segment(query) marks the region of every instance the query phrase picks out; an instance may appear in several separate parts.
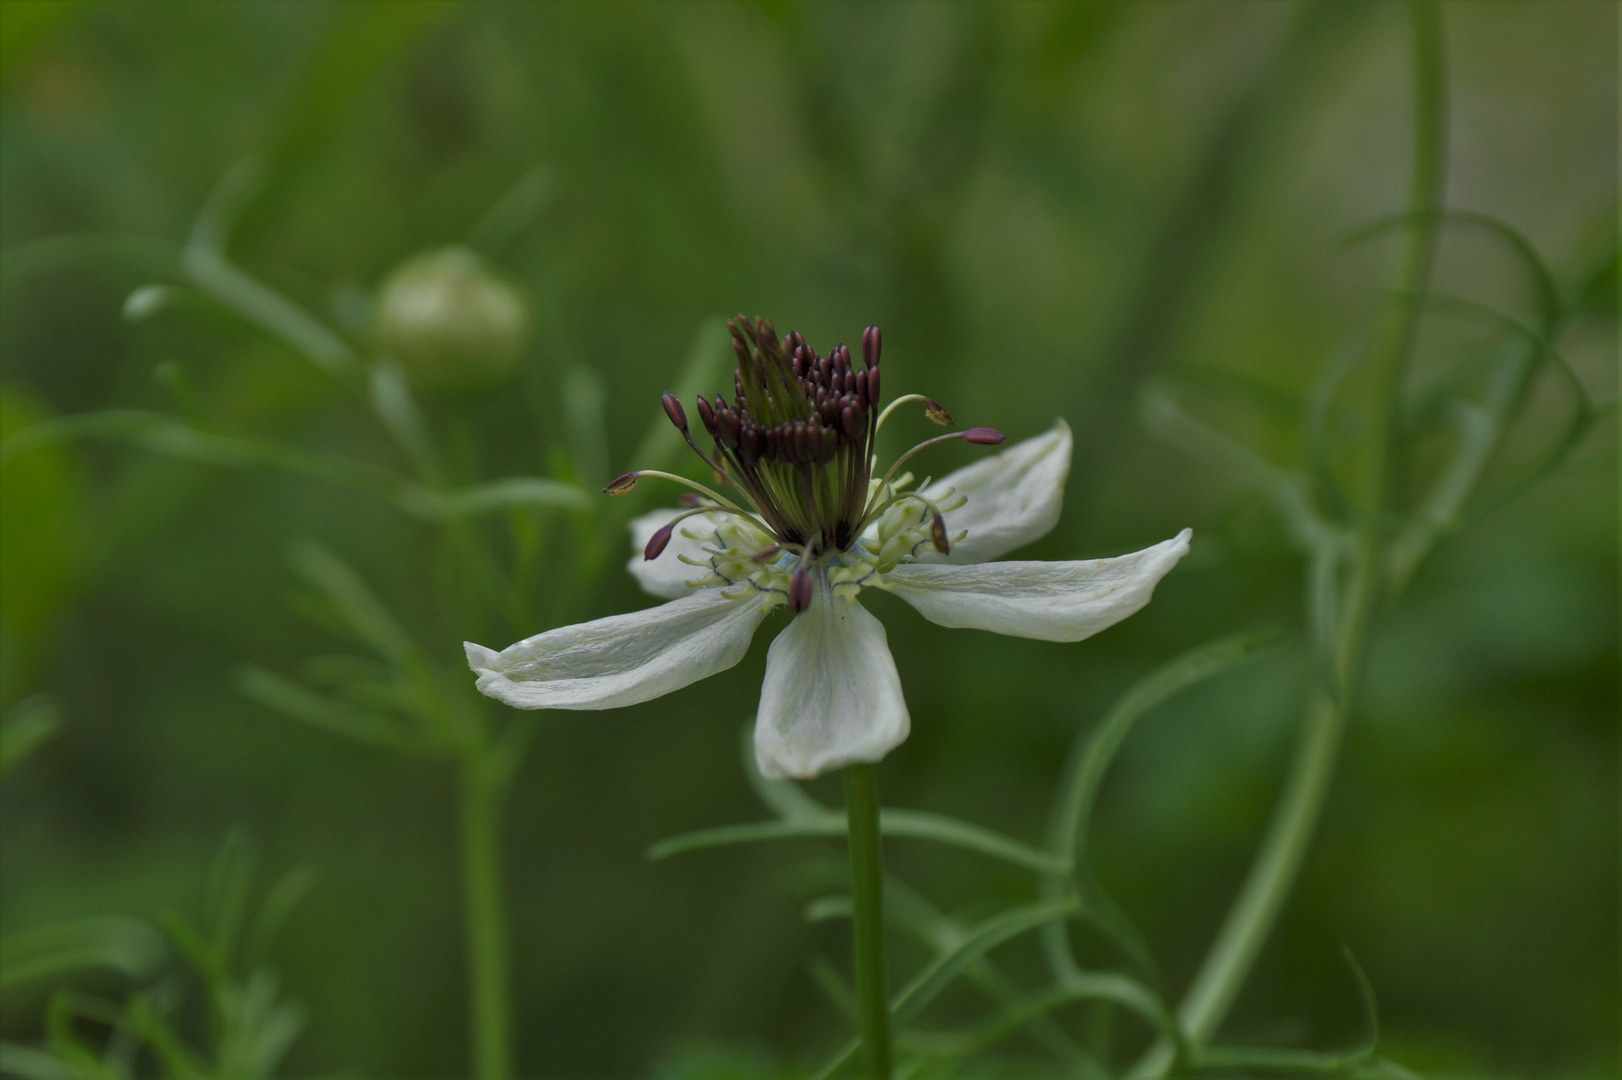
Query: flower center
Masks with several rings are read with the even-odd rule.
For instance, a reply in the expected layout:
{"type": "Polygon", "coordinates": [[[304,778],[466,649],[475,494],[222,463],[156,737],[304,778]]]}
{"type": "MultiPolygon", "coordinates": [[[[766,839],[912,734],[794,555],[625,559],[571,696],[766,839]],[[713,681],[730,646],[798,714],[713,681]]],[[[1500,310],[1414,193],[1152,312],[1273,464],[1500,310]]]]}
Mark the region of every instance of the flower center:
{"type": "MultiPolygon", "coordinates": [[[[796,604],[796,579],[825,581],[832,596],[851,601],[866,586],[885,588],[881,575],[900,563],[912,560],[926,550],[940,550],[934,512],[925,504],[904,498],[892,502],[844,552],[829,552],[805,567],[803,557],[775,543],[763,526],[752,519],[704,508],[692,515],[705,520],[705,528],[690,524],[685,531],[689,539],[703,541],[703,557],[679,555],[681,562],[710,574],[692,583],[694,587],[722,587],[734,600],[756,595],[768,609],[782,603],[796,604]]],[[[966,504],[966,499],[949,488],[934,503],[947,513],[966,504]]],[[[911,483],[909,473],[894,480],[891,487],[899,492],[911,483]]]]}
{"type": "Polygon", "coordinates": [[[739,317],[727,323],[739,364],[734,376],[735,400],[698,401],[699,414],[729,475],[746,495],[781,543],[808,549],[810,557],[848,550],[857,538],[868,495],[872,435],[878,417],[880,336],[875,326],[863,332],[863,368],[855,370],[850,351],[841,343],[822,357],[795,331],[781,342],[769,320],[739,317]]]}
{"type": "MultiPolygon", "coordinates": [[[[902,402],[921,401],[933,422],[950,426],[951,418],[938,403],[918,395],[906,395],[879,412],[881,332],[871,325],[862,333],[860,370],[842,342],[822,357],[795,331],[780,339],[769,320],[740,315],[727,323],[737,358],[733,400],[697,398],[696,406],[715,448],[708,454],[692,439],[683,405],[668,391],[661,400],[668,417],[721,483],[729,482],[741,491],[752,513],[706,487],[667,473],[631,472],[608,485],[609,494],[627,493],[641,475],[659,475],[680,481],[710,497],[689,512],[732,519],[717,525],[709,568],[728,586],[750,587],[769,595],[782,594],[796,613],[811,604],[813,571],[836,592],[853,596],[883,563],[893,566],[903,548],[913,555],[924,541],[943,553],[951,548],[942,515],[949,508],[905,488],[910,477],[891,479],[902,462],[935,441],[958,438],[984,446],[1002,443],[1003,435],[988,428],[972,428],[927,440],[901,456],[878,482],[873,481],[875,437],[886,415],[902,402]],[[864,530],[877,521],[879,527],[864,542],[864,530]]],[[[656,559],[668,543],[679,518],[653,534],[644,557],[656,559]]]]}

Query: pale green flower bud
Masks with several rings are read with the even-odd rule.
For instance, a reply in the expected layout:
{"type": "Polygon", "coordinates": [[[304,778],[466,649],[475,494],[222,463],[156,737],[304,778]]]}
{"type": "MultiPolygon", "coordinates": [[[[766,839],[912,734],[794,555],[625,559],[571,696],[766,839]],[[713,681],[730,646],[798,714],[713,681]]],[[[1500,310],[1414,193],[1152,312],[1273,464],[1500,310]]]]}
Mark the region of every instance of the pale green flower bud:
{"type": "Polygon", "coordinates": [[[375,323],[380,349],[403,364],[414,384],[424,389],[468,390],[487,388],[502,382],[515,371],[532,327],[526,299],[514,284],[481,256],[461,246],[448,246],[421,253],[395,268],[380,288],[375,309],[375,323]]]}

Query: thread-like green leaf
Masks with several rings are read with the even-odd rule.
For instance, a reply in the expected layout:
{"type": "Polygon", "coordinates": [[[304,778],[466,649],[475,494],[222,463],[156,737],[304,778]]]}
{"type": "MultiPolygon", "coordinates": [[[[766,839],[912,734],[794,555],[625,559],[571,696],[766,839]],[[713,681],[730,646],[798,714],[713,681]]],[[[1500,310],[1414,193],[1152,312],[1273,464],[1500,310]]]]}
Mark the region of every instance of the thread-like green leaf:
{"type": "Polygon", "coordinates": [[[0,1075],[16,1077],[20,1080],[82,1080],[60,1063],[48,1052],[30,1047],[0,1041],[0,1075]]]}
{"type": "Polygon", "coordinates": [[[509,477],[451,490],[430,490],[385,469],[250,434],[224,432],[190,419],[134,410],[110,410],[43,420],[0,441],[0,465],[35,448],[85,439],[119,439],[147,451],[197,463],[230,468],[269,468],[370,495],[389,503],[413,518],[430,521],[448,521],[517,506],[582,510],[596,506],[590,495],[576,485],[541,477],[509,477]]]}
{"type": "MultiPolygon", "coordinates": [[[[1061,873],[1068,866],[1037,848],[988,830],[938,815],[914,811],[881,810],[881,830],[886,838],[927,840],[954,845],[1043,873],[1061,873]]],[[[848,824],[843,816],[825,810],[814,817],[802,816],[775,821],[723,827],[676,836],[656,843],[647,850],[647,858],[656,861],[678,853],[738,843],[797,837],[844,837],[848,824]]]]}
{"type": "Polygon", "coordinates": [[[272,941],[293,910],[314,884],[314,874],[306,867],[298,866],[288,871],[272,887],[260,904],[245,940],[244,957],[249,965],[257,964],[267,956],[272,941]]]}
{"type": "Polygon", "coordinates": [[[956,948],[937,957],[896,996],[891,1007],[893,1019],[899,1025],[908,1023],[973,962],[990,950],[1020,934],[1048,923],[1070,917],[1078,910],[1077,902],[1073,897],[1055,901],[1044,900],[1025,905],[1000,913],[970,929],[956,948]]]}
{"type": "Polygon", "coordinates": [[[548,207],[554,203],[562,187],[556,170],[544,165],[536,165],[525,172],[485,213],[466,235],[466,244],[490,257],[494,256],[521,232],[532,225],[548,207]]]}
{"type": "MultiPolygon", "coordinates": [[[[714,316],[703,321],[697,329],[672,391],[687,410],[692,410],[697,395],[716,392],[719,384],[730,385],[730,379],[724,379],[725,364],[732,355],[724,317],[714,316]]],[[[649,401],[650,417],[647,432],[629,463],[635,468],[660,468],[668,466],[683,445],[682,437],[654,402],[649,401]]]]}
{"type": "Polygon", "coordinates": [[[1360,228],[1347,236],[1342,243],[1353,245],[1396,228],[1438,218],[1444,225],[1463,225],[1485,230],[1501,239],[1527,270],[1533,284],[1535,305],[1539,322],[1548,325],[1558,317],[1560,307],[1558,290],[1551,272],[1531,242],[1520,232],[1506,223],[1485,214],[1459,211],[1430,210],[1387,217],[1360,228]]]}
{"type": "Polygon", "coordinates": [[[238,689],[247,696],[290,718],[361,743],[417,755],[429,753],[432,749],[422,737],[406,728],[396,719],[384,715],[357,710],[262,669],[249,667],[239,670],[236,679],[238,689]]]}
{"type": "Polygon", "coordinates": [[[1191,686],[1277,650],[1284,640],[1277,628],[1244,632],[1199,646],[1166,663],[1132,685],[1115,703],[1096,727],[1075,741],[1050,829],[1050,858],[1062,861],[1083,852],[1085,835],[1093,804],[1110,763],[1137,721],[1151,710],[1191,686]]]}
{"type": "Polygon", "coordinates": [[[125,917],[98,917],[49,924],[5,935],[0,941],[0,989],[10,989],[60,977],[80,970],[109,969],[134,979],[143,978],[155,971],[169,953],[159,932],[145,922],[125,917]]]}
{"type": "MultiPolygon", "coordinates": [[[[1196,648],[1159,667],[1128,688],[1093,729],[1076,737],[1050,821],[1048,848],[1050,858],[1074,866],[1073,880],[1083,902],[1083,916],[1109,937],[1152,978],[1158,981],[1158,968],[1141,934],[1092,876],[1086,849],[1087,829],[1099,789],[1113,759],[1138,720],[1165,701],[1200,682],[1277,650],[1283,637],[1275,628],[1237,634],[1196,648]]],[[[1071,954],[1068,934],[1061,923],[1044,930],[1044,947],[1055,975],[1070,976],[1079,974],[1071,954]]],[[[1054,877],[1043,883],[1043,895],[1054,900],[1069,888],[1064,877],[1054,877]]]]}
{"type": "Polygon", "coordinates": [[[1267,498],[1284,522],[1293,541],[1304,551],[1310,551],[1329,543],[1341,542],[1342,530],[1323,516],[1314,503],[1312,481],[1307,477],[1275,465],[1242,444],[1188,414],[1177,401],[1166,379],[1152,381],[1139,396],[1140,419],[1151,433],[1188,450],[1267,498]]]}
{"type": "Polygon", "coordinates": [[[513,477],[481,483],[451,491],[432,491],[412,485],[403,489],[400,505],[416,516],[430,521],[472,516],[494,510],[517,507],[551,508],[577,510],[594,508],[595,500],[579,486],[552,479],[535,477],[513,477]]]}
{"type": "Polygon", "coordinates": [[[218,253],[208,248],[192,245],[183,249],[182,256],[186,279],[220,304],[284,343],[326,373],[341,380],[351,380],[358,370],[358,360],[343,340],[301,307],[241,270],[218,253]]]}
{"type": "Polygon", "coordinates": [[[417,650],[407,634],[384,604],[376,598],[359,574],[334,552],[312,539],[304,538],[294,542],[290,549],[289,560],[295,572],[321,594],[354,636],[382,657],[399,666],[406,666],[418,661],[417,650]]]}
{"type": "Polygon", "coordinates": [[[53,695],[39,694],[25,699],[12,708],[0,723],[0,779],[7,775],[24,760],[58,732],[62,722],[61,704],[53,695]]]}

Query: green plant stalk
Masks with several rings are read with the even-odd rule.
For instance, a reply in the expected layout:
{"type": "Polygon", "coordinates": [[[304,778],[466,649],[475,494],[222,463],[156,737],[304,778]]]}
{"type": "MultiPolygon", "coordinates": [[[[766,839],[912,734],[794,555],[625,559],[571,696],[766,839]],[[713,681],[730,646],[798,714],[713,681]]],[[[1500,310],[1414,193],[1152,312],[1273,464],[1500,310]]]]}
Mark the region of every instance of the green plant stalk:
{"type": "Polygon", "coordinates": [[[892,1074],[890,1019],[886,975],[882,888],[883,870],[876,769],[872,764],[854,764],[845,770],[847,816],[852,880],[853,947],[859,1035],[869,1080],[889,1080],[892,1074]]]}
{"type": "Polygon", "coordinates": [[[1350,612],[1341,631],[1334,672],[1335,688],[1319,687],[1310,701],[1285,787],[1261,848],[1228,917],[1178,1012],[1179,1023],[1193,1047],[1202,1048],[1214,1036],[1257,957],[1299,873],[1329,789],[1347,719],[1351,711],[1368,621],[1371,615],[1381,548],[1371,543],[1362,548],[1352,579],[1350,612]]]}
{"type": "MultiPolygon", "coordinates": [[[[1344,618],[1338,621],[1332,671],[1309,705],[1285,787],[1247,878],[1178,1012],[1179,1022],[1196,1054],[1216,1032],[1267,939],[1299,873],[1325,801],[1353,699],[1367,628],[1378,598],[1386,545],[1384,522],[1392,508],[1402,448],[1401,391],[1421,312],[1419,303],[1401,300],[1382,326],[1370,352],[1376,380],[1374,442],[1369,473],[1370,514],[1359,539],[1344,618]]],[[[1446,114],[1441,17],[1435,0],[1412,0],[1409,6],[1414,45],[1413,169],[1409,188],[1410,221],[1396,282],[1399,296],[1414,297],[1425,294],[1434,259],[1444,180],[1446,114]]],[[[1176,1059],[1174,1048],[1163,1039],[1139,1063],[1132,1076],[1163,1077],[1176,1059]]]]}
{"type": "Polygon", "coordinates": [[[1370,350],[1375,380],[1372,427],[1375,437],[1368,475],[1368,507],[1377,519],[1387,512],[1400,476],[1402,457],[1401,395],[1409,356],[1417,330],[1422,303],[1435,254],[1445,186],[1446,101],[1441,16],[1436,0],[1410,0],[1409,8],[1413,41],[1414,120],[1412,130],[1412,166],[1408,195],[1409,224],[1396,276],[1396,288],[1399,298],[1382,323],[1370,350]]]}
{"type": "Polygon", "coordinates": [[[461,816],[466,926],[468,948],[473,1074],[478,1080],[506,1080],[511,1074],[511,1053],[507,928],[500,846],[500,816],[505,784],[495,777],[489,765],[489,750],[482,749],[467,752],[461,771],[461,816]]]}

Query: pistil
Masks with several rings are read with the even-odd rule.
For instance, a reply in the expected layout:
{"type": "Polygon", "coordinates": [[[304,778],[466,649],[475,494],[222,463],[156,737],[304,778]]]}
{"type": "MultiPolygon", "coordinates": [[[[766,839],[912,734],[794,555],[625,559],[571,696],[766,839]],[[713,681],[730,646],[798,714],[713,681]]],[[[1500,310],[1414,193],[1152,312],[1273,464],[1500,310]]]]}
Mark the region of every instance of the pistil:
{"type": "MultiPolygon", "coordinates": [[[[727,323],[737,360],[733,399],[698,397],[695,408],[714,449],[708,453],[693,439],[685,407],[668,391],[660,399],[666,415],[717,478],[738,488],[754,515],[695,481],[651,470],[626,474],[608,486],[609,494],[627,493],[641,475],[675,479],[714,501],[714,508],[757,518],[774,543],[761,551],[789,551],[797,556],[786,594],[796,614],[812,603],[812,572],[825,557],[844,555],[860,543],[864,529],[888,508],[909,499],[922,503],[929,513],[929,542],[941,553],[952,549],[941,507],[916,492],[901,494],[890,484],[901,464],[926,447],[952,438],[989,446],[1004,441],[999,431],[977,427],[928,439],[904,453],[874,486],[875,438],[880,425],[901,403],[920,402],[933,423],[951,425],[951,416],[935,399],[909,393],[880,411],[882,335],[875,325],[862,332],[860,367],[843,343],[821,356],[795,331],[780,339],[769,320],[740,315],[727,323]]],[[[655,559],[668,545],[679,517],[653,534],[643,554],[655,559]]],[[[703,505],[691,505],[687,516],[705,511],[703,505]]]]}

